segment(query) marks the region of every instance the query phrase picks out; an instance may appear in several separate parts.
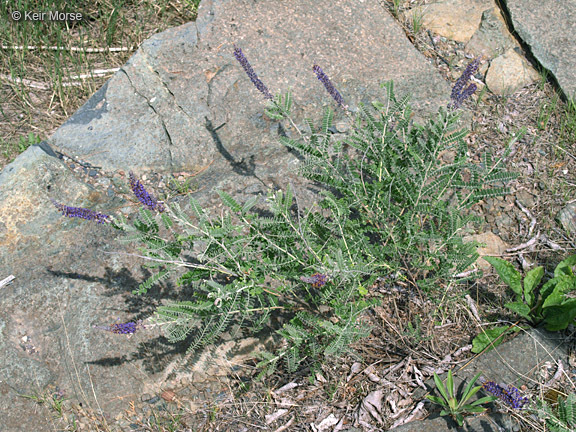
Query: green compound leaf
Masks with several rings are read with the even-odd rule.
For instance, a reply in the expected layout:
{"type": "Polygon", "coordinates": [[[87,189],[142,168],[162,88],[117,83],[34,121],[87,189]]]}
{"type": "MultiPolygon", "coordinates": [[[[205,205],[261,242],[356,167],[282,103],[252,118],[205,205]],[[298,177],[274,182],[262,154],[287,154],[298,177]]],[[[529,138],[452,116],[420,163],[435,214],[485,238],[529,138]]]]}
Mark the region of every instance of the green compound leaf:
{"type": "Polygon", "coordinates": [[[237,212],[238,212],[242,210],[242,206],[229,194],[223,191],[217,191],[217,192],[220,196],[221,199],[225,205],[229,207],[232,211],[237,212]]]}

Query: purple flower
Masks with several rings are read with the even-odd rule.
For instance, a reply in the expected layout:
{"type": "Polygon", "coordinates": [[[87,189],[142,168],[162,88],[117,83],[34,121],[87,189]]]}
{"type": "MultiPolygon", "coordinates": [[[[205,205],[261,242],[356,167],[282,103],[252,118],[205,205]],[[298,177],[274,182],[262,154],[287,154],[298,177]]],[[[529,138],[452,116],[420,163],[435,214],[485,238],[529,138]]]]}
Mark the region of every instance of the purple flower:
{"type": "Polygon", "coordinates": [[[69,217],[75,217],[84,219],[89,220],[94,220],[98,222],[96,223],[102,224],[111,222],[111,217],[108,215],[88,209],[84,208],[76,207],[72,207],[66,206],[55,201],[56,200],[51,199],[51,201],[59,211],[61,211],[64,216],[69,217]]]}
{"type": "Polygon", "coordinates": [[[137,180],[134,174],[130,171],[129,176],[130,186],[134,194],[142,204],[151,210],[157,210],[158,212],[162,212],[166,209],[164,209],[163,203],[159,202],[149,194],[139,180],[137,180]]]}
{"type": "Polygon", "coordinates": [[[135,322],[115,323],[108,326],[98,326],[96,325],[92,327],[100,329],[107,331],[117,334],[134,334],[138,329],[146,327],[142,324],[142,320],[139,320],[135,322]]]}
{"type": "Polygon", "coordinates": [[[497,397],[510,407],[516,409],[522,409],[529,401],[527,397],[521,396],[520,390],[509,384],[506,390],[501,386],[497,384],[492,381],[486,381],[482,386],[485,390],[497,397]]]}
{"type": "Polygon", "coordinates": [[[301,276],[300,279],[304,282],[311,284],[315,288],[319,288],[325,285],[328,279],[327,275],[318,273],[316,273],[309,277],[301,276]]]}
{"type": "Polygon", "coordinates": [[[234,54],[236,58],[242,66],[245,71],[252,82],[259,91],[268,99],[272,100],[273,98],[271,94],[265,85],[264,85],[255,72],[247,59],[240,48],[234,45],[234,54]]]}
{"type": "Polygon", "coordinates": [[[473,94],[477,88],[476,84],[472,84],[463,91],[464,87],[468,82],[473,74],[478,70],[480,58],[475,58],[467,67],[455,84],[452,90],[451,97],[452,101],[449,106],[451,109],[455,109],[459,107],[463,102],[465,100],[473,94]]]}
{"type": "Polygon", "coordinates": [[[342,108],[346,108],[344,104],[344,101],[341,95],[334,86],[328,77],[318,65],[314,65],[313,70],[317,76],[318,79],[323,83],[325,87],[328,92],[333,98],[342,108]]]}

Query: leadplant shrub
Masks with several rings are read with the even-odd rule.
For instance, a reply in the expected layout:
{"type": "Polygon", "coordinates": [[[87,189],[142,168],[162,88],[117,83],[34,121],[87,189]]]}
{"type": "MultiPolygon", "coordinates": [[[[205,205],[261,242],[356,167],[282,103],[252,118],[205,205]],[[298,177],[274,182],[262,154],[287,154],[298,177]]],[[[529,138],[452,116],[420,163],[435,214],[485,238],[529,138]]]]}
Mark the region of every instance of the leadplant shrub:
{"type": "MultiPolygon", "coordinates": [[[[374,102],[370,108],[361,105],[353,122],[353,133],[340,139],[330,133],[335,113],[327,108],[318,127],[306,119],[312,133],[300,135],[299,139],[283,137],[280,142],[305,156],[301,175],[324,186],[317,208],[302,208],[290,187],[267,193],[268,215],[256,209],[257,196],[241,204],[225,192],[218,192],[227,209],[218,218],[210,217],[193,197],[189,200],[191,216],[176,203],[159,203],[138,187],[136,177],[130,177],[134,192],[145,206],[132,224],[122,218],[113,218],[113,226],[126,232],[125,241],[141,243],[140,252],[148,259],[147,266],[158,270],[134,292],[144,295],[152,285],[168,278],[178,268],[177,286],[193,286],[193,294],[188,300],[171,302],[159,307],[151,321],[161,326],[172,343],[190,338],[189,352],[212,342],[227,330],[242,328],[251,334],[269,323],[273,313],[282,324],[275,332],[284,340],[275,351],[262,354],[262,374],[271,373],[281,361],[290,373],[306,365],[316,368],[328,357],[338,357],[346,353],[357,355],[351,346],[371,331],[358,318],[377,301],[368,291],[377,278],[393,273],[402,275],[414,288],[433,294],[437,288],[444,289],[477,258],[476,243],[464,244],[460,238],[468,223],[475,220],[463,211],[483,198],[505,194],[507,190],[501,184],[515,177],[486,154],[479,165],[470,163],[464,138],[468,132],[457,127],[459,115],[452,109],[440,109],[437,119],[424,126],[411,125],[408,97],[396,100],[391,81],[382,86],[387,90],[385,103],[374,102]]],[[[274,120],[296,122],[290,116],[291,94],[273,97],[237,46],[234,54],[254,84],[269,102],[266,112],[274,120]]],[[[349,114],[341,96],[322,69],[315,65],[312,69],[345,114],[349,114]]]]}
{"type": "Polygon", "coordinates": [[[536,406],[535,412],[539,418],[544,420],[548,429],[552,432],[570,432],[575,430],[576,426],[576,393],[570,393],[566,398],[558,397],[556,406],[552,407],[549,403],[544,400],[538,400],[536,406]]]}
{"type": "Polygon", "coordinates": [[[505,172],[499,161],[495,163],[490,154],[485,154],[481,165],[472,164],[468,157],[468,149],[464,139],[468,132],[458,128],[459,115],[450,110],[440,109],[437,119],[424,127],[410,124],[411,111],[406,97],[397,101],[393,91],[393,82],[383,84],[387,91],[387,100],[385,104],[374,102],[370,109],[360,104],[352,136],[334,143],[328,129],[332,126],[333,112],[327,109],[320,127],[306,140],[296,140],[285,137],[280,138],[281,143],[297,150],[307,157],[300,171],[303,176],[326,186],[320,206],[337,215],[350,217],[350,231],[344,234],[361,242],[369,239],[363,252],[376,263],[388,263],[391,267],[404,270],[404,274],[414,285],[427,291],[440,286],[471,265],[477,258],[476,243],[463,244],[462,235],[468,224],[479,219],[463,212],[482,199],[507,194],[508,189],[494,185],[514,179],[516,174],[505,172]]]}
{"type": "Polygon", "coordinates": [[[348,223],[344,219],[332,220],[310,212],[298,217],[292,210],[293,196],[290,188],[270,194],[269,201],[273,217],[262,217],[250,211],[257,198],[241,205],[225,192],[220,194],[229,211],[219,219],[210,218],[192,197],[189,202],[195,217],[191,218],[175,203],[167,206],[164,213],[155,215],[143,208],[133,226],[121,218],[116,221],[117,226],[133,235],[127,240],[142,242],[147,246],[140,251],[153,260],[146,266],[162,268],[139,287],[138,294],[144,294],[154,284],[165,278],[177,267],[187,268],[177,279],[178,286],[191,284],[195,287],[192,299],[159,307],[152,322],[162,325],[170,341],[181,341],[194,331],[195,335],[189,351],[210,343],[234,324],[245,326],[251,333],[259,330],[267,321],[272,312],[283,312],[288,322],[277,332],[289,343],[276,354],[265,354],[264,364],[270,372],[279,359],[284,359],[288,370],[294,372],[306,357],[316,360],[350,350],[349,345],[368,334],[368,329],[357,322],[360,313],[375,302],[362,299],[359,290],[362,283],[370,283],[376,278],[362,253],[362,245],[333,236],[348,223]],[[183,234],[175,234],[173,240],[167,241],[158,236],[161,222],[167,230],[179,225],[183,234]],[[183,249],[188,249],[195,259],[181,260],[183,249]]]}

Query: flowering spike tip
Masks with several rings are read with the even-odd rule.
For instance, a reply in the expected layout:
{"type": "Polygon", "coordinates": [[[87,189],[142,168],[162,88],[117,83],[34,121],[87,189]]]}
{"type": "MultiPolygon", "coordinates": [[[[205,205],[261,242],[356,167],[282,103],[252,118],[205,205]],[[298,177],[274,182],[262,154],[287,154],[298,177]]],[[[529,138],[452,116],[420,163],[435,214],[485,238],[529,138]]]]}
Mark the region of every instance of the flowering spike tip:
{"type": "Polygon", "coordinates": [[[257,89],[264,95],[266,99],[272,100],[273,98],[271,94],[267,88],[259,78],[255,72],[247,59],[240,48],[234,45],[234,55],[243,68],[250,79],[257,89]]]}
{"type": "Polygon", "coordinates": [[[318,65],[314,65],[313,70],[318,78],[323,84],[328,92],[332,97],[339,105],[340,107],[345,108],[344,101],[342,96],[334,86],[328,77],[318,65]]]}
{"type": "Polygon", "coordinates": [[[67,206],[63,204],[57,202],[53,199],[50,200],[54,205],[64,216],[69,217],[75,217],[84,219],[89,220],[93,220],[100,224],[103,224],[111,222],[111,217],[108,215],[88,209],[84,208],[67,206]]]}

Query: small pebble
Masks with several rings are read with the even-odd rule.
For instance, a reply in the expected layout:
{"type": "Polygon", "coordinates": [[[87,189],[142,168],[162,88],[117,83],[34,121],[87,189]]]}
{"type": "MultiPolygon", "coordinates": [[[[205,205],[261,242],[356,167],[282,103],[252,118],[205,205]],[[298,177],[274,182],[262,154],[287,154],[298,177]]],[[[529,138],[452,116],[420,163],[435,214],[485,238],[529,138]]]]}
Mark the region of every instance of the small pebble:
{"type": "Polygon", "coordinates": [[[343,133],[347,132],[349,130],[349,126],[348,123],[344,122],[340,122],[336,123],[336,128],[338,132],[343,133]]]}
{"type": "Polygon", "coordinates": [[[110,184],[111,183],[109,179],[105,177],[100,177],[95,181],[96,185],[97,185],[104,188],[104,187],[108,187],[110,184]]]}
{"type": "Polygon", "coordinates": [[[172,390],[164,390],[161,395],[162,399],[166,400],[166,401],[170,402],[174,400],[176,396],[175,392],[172,390]]]}
{"type": "Polygon", "coordinates": [[[154,404],[158,402],[160,399],[160,397],[156,396],[154,396],[154,397],[150,399],[147,401],[146,402],[150,404],[154,404]]]}

